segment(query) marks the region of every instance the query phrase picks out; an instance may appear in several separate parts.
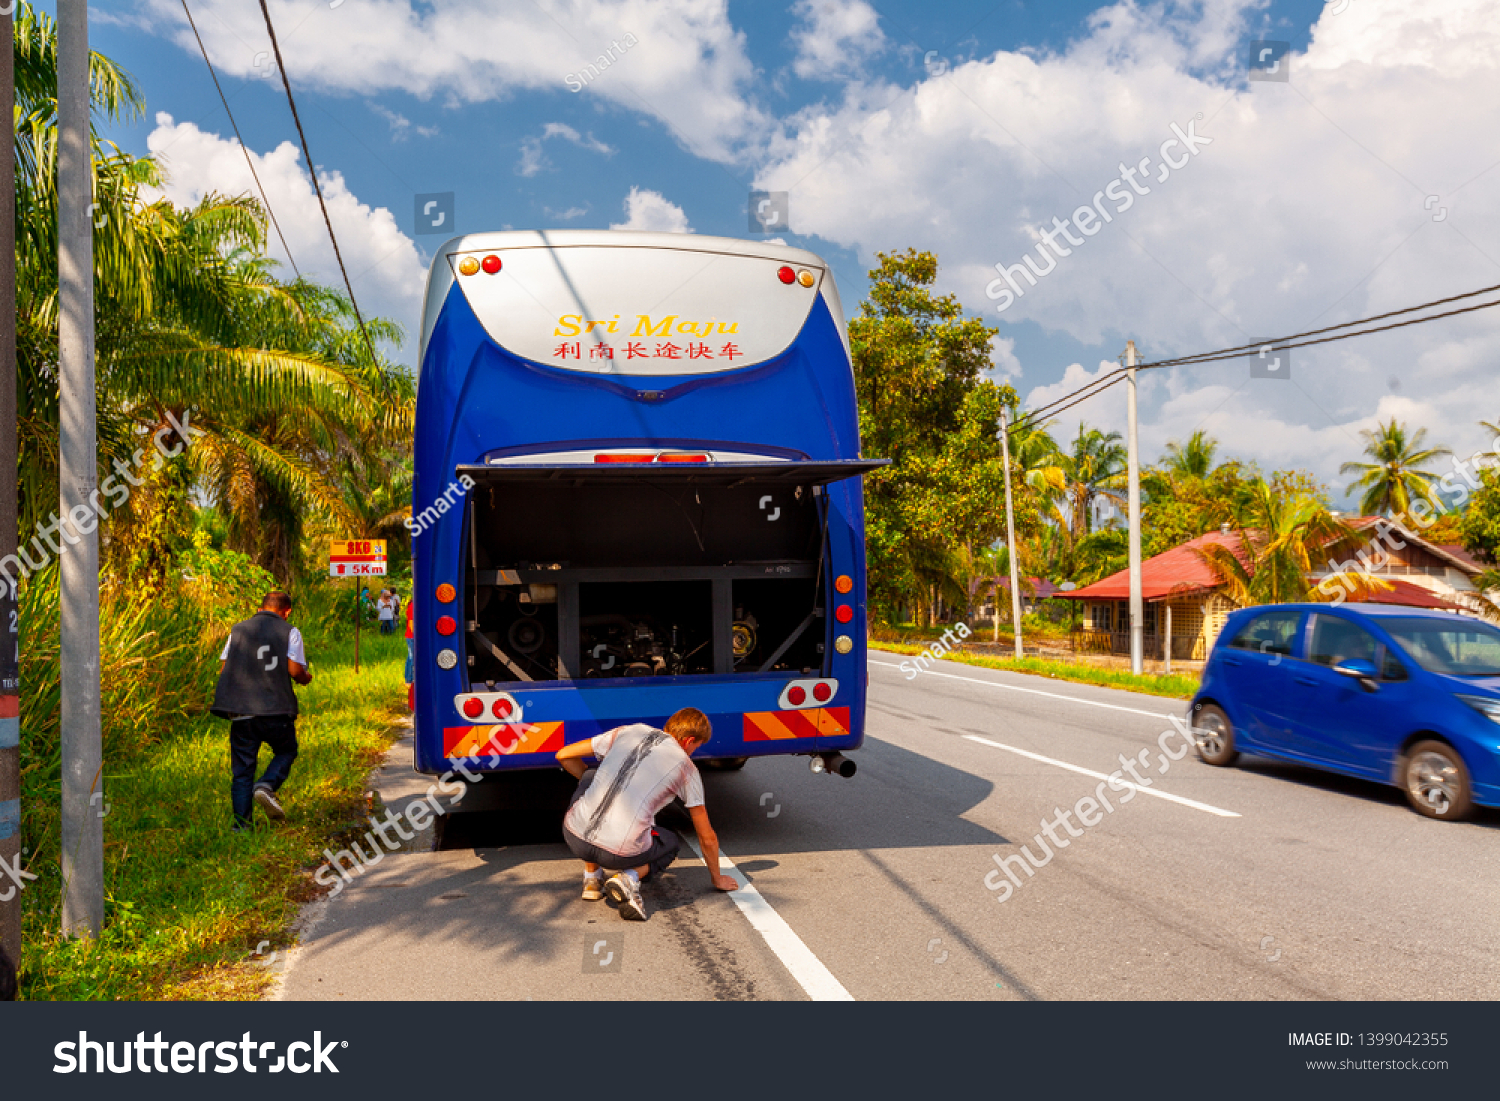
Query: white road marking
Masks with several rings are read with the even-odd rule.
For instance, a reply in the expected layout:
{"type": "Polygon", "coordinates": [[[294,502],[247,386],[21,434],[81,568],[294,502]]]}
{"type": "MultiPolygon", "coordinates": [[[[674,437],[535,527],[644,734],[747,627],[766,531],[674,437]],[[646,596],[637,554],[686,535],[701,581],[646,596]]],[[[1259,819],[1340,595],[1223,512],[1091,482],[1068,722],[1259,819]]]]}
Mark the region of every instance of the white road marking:
{"type": "MultiPolygon", "coordinates": [[[[1154,718],[1170,720],[1169,715],[1079,698],[1068,695],[969,677],[928,669],[923,671],[922,675],[943,677],[1013,691],[1050,697],[1090,706],[1142,715],[1154,718]]],[[[901,664],[875,661],[867,658],[869,664],[899,669],[901,664]]]]}
{"type": "MultiPolygon", "coordinates": [[[[720,855],[721,873],[734,879],[741,885],[729,895],[794,978],[814,1001],[854,1001],[853,997],[813,953],[721,850],[720,855]]],[[[701,859],[702,853],[695,836],[687,835],[688,842],[701,859]]]]}
{"type": "MultiPolygon", "coordinates": [[[[965,739],[1101,780],[1109,781],[1110,776],[1105,774],[1004,744],[976,735],[964,734],[965,739]]],[[[1241,817],[1240,814],[1156,789],[1141,786],[1131,781],[1120,779],[1115,782],[1120,787],[1129,788],[1141,794],[1157,797],[1222,817],[1241,817]]]]}

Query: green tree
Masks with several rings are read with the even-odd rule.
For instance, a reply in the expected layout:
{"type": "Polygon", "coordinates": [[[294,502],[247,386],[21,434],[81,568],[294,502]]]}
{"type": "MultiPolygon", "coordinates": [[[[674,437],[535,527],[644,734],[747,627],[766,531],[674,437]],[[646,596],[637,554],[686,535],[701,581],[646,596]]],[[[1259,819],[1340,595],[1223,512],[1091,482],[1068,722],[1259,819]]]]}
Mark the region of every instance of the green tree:
{"type": "Polygon", "coordinates": [[[1470,552],[1490,563],[1500,562],[1500,468],[1488,467],[1479,472],[1480,486],[1471,496],[1467,508],[1458,521],[1464,547],[1470,552]]]}
{"type": "MultiPolygon", "coordinates": [[[[1195,551],[1225,586],[1225,593],[1235,604],[1244,605],[1330,600],[1333,596],[1319,589],[1309,576],[1327,557],[1345,554],[1362,544],[1361,534],[1333,516],[1316,493],[1290,479],[1270,483],[1257,476],[1250,484],[1246,501],[1235,510],[1236,547],[1213,544],[1195,551]]],[[[1358,588],[1382,590],[1392,588],[1387,582],[1362,571],[1349,577],[1358,588]]]]}
{"type": "Polygon", "coordinates": [[[1171,476],[1182,479],[1208,477],[1214,467],[1213,459],[1218,449],[1218,443],[1203,430],[1195,430],[1185,445],[1174,440],[1168,442],[1160,465],[1171,476]]]}
{"type": "Polygon", "coordinates": [[[1364,514],[1392,516],[1405,514],[1414,500],[1422,500],[1439,509],[1443,507],[1432,489],[1439,476],[1424,469],[1424,465],[1439,457],[1452,454],[1447,448],[1421,448],[1427,432],[1424,427],[1409,435],[1406,425],[1393,417],[1390,422],[1360,433],[1366,442],[1364,452],[1373,462],[1346,461],[1340,468],[1340,474],[1359,474],[1349,487],[1349,493],[1364,490],[1359,506],[1364,514]]]}
{"type": "Polygon", "coordinates": [[[1104,433],[1081,422],[1078,435],[1062,465],[1066,478],[1073,539],[1080,540],[1092,530],[1094,505],[1101,497],[1123,503],[1126,473],[1127,453],[1119,432],[1104,433]]]}
{"type": "MultiPolygon", "coordinates": [[[[956,297],[932,294],[939,264],[933,254],[909,249],[903,253],[878,253],[879,267],[870,272],[871,293],[849,325],[864,453],[894,460],[865,479],[871,603],[877,618],[891,618],[900,606],[913,607],[930,622],[939,596],[958,604],[967,599],[962,581],[962,548],[990,545],[1003,529],[1004,466],[997,433],[1002,402],[1015,402],[1014,392],[982,376],[990,361],[990,340],[998,330],[965,315],[956,297]]],[[[1022,523],[1035,523],[1035,507],[1027,494],[1018,504],[1025,507],[1022,523]]]]}

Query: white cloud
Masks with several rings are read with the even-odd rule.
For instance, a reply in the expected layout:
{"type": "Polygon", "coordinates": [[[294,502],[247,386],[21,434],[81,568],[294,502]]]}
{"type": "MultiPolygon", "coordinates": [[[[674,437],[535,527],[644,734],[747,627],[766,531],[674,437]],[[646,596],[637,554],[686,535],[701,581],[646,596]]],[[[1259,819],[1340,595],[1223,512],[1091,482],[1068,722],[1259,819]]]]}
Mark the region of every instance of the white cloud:
{"type": "Polygon", "coordinates": [[[610,225],[611,230],[636,230],[660,232],[692,233],[686,214],[681,208],[654,191],[632,187],[625,201],[626,222],[610,225]]]}
{"type": "Polygon", "coordinates": [[[592,133],[584,135],[568,124],[553,122],[544,125],[542,133],[524,138],[521,144],[521,155],[516,171],[524,177],[534,176],[541,171],[553,167],[543,153],[543,142],[553,138],[561,138],[578,147],[610,157],[617,151],[606,143],[594,138],[592,133]]]}
{"type": "Polygon", "coordinates": [[[833,80],[848,76],[861,64],[884,49],[886,40],[878,25],[878,13],[864,0],[798,0],[792,10],[799,20],[790,37],[797,51],[792,68],[802,78],[833,80]]]}
{"type": "MultiPolygon", "coordinates": [[[[445,0],[440,4],[415,4],[408,0],[361,0],[332,9],[327,4],[272,0],[270,8],[293,87],[372,96],[393,89],[425,99],[436,95],[458,104],[497,100],[519,89],[568,91],[567,77],[591,64],[602,70],[580,93],[657,119],[687,148],[704,157],[727,162],[760,141],[771,123],[745,96],[755,71],[722,0],[682,0],[668,5],[652,0],[557,0],[544,4],[497,4],[489,0],[445,0]]],[[[193,11],[213,63],[231,76],[256,76],[255,55],[270,46],[258,6],[235,0],[198,0],[193,11]]],[[[175,30],[177,44],[196,55],[197,48],[177,0],[143,0],[150,15],[175,30]]]]}
{"type": "MultiPolygon", "coordinates": [[[[319,166],[319,180],[355,295],[364,317],[383,316],[400,323],[406,331],[405,361],[414,359],[426,265],[411,239],[401,232],[391,211],[364,204],[349,190],[341,174],[319,166]]],[[[210,191],[226,195],[259,194],[239,144],[158,112],[155,128],[146,140],[150,151],[162,162],[169,176],[161,192],[179,206],[193,205],[210,191]]],[[[288,141],[265,154],[251,153],[257,174],[301,273],[342,291],[343,284],[311,181],[300,159],[300,151],[288,141]]],[[[274,259],[286,259],[274,229],[268,231],[268,252],[274,259]]]]}
{"type": "Polygon", "coordinates": [[[406,140],[412,130],[422,137],[432,137],[440,132],[438,127],[419,126],[413,127],[411,122],[403,115],[374,102],[367,104],[374,112],[387,121],[391,128],[392,141],[398,142],[406,140]]]}
{"type": "MultiPolygon", "coordinates": [[[[1260,0],[1211,5],[1123,0],[1092,15],[1087,33],[1056,54],[995,53],[911,85],[850,84],[841,103],[809,107],[792,118],[756,176],[756,187],[794,191],[799,230],[855,250],[869,262],[877,249],[912,246],[938,252],[943,288],[1002,328],[1024,319],[1087,344],[1136,338],[1148,360],[1319,327],[1500,282],[1500,174],[1492,147],[1474,138],[1500,130],[1500,5],[1494,0],[1355,0],[1337,17],[1325,8],[1307,53],[1292,56],[1290,83],[1244,81],[1246,42],[1265,33],[1260,0]],[[998,315],[986,291],[1002,266],[1019,263],[1057,219],[1065,221],[1144,157],[1149,175],[1127,211],[1104,199],[1114,219],[1055,260],[1057,266],[998,315]],[[1213,139],[1178,169],[1157,178],[1172,125],[1213,139]]],[[[1500,317],[1483,313],[1337,344],[1295,350],[1292,383],[1250,379],[1244,359],[1142,375],[1142,451],[1151,459],[1168,437],[1184,438],[1204,419],[1226,448],[1275,468],[1301,464],[1339,487],[1338,464],[1360,453],[1359,429],[1393,408],[1430,429],[1429,439],[1459,449],[1480,443],[1476,420],[1499,416],[1492,365],[1500,358],[1500,317]]],[[[1123,387],[1064,414],[1123,428],[1123,387]]],[[[1064,383],[1095,375],[1075,364],[1064,383]]]]}
{"type": "Polygon", "coordinates": [[[991,339],[990,344],[991,358],[994,365],[994,374],[999,376],[1000,381],[1017,381],[1023,374],[1022,366],[1014,351],[1015,339],[997,336],[991,339]]]}

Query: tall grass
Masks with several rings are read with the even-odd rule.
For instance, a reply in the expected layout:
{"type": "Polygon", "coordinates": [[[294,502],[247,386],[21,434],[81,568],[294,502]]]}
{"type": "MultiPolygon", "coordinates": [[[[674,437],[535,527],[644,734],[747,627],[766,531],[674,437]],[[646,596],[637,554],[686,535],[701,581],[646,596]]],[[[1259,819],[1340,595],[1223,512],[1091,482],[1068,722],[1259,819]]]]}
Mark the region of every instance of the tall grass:
{"type": "Polygon", "coordinates": [[[245,963],[261,940],[280,945],[301,901],[311,896],[310,872],[327,840],[364,816],[364,779],[390,742],[389,725],[404,709],[404,638],[371,634],[363,639],[361,673],[354,675],[350,593],[315,584],[298,589],[291,622],[303,630],[315,682],[300,690],[299,757],[281,795],[289,820],[249,834],[230,833],[228,723],[207,715],[227,627],[253,611],[267,579],[246,563],[209,556],[196,574],[148,597],[121,587],[101,591],[106,922],[100,939],[71,941],[60,934],[60,895],[57,599],[55,578],[35,577],[23,595],[22,775],[24,860],[36,879],[23,894],[22,993],[32,999],[126,999],[254,996],[265,973],[245,963]]]}

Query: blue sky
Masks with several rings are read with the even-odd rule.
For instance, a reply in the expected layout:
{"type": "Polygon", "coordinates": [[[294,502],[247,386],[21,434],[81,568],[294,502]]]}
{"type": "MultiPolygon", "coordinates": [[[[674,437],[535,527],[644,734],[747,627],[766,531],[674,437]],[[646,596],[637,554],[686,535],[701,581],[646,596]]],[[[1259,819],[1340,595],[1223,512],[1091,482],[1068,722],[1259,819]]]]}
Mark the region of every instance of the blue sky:
{"type": "MultiPolygon", "coordinates": [[[[1495,0],[1168,3],[807,1],[788,4],[709,0],[550,0],[506,6],[466,0],[286,0],[270,4],[313,154],[334,201],[335,221],[362,306],[415,328],[422,267],[442,237],[415,233],[413,195],[454,192],[457,230],[623,225],[747,237],[746,196],[752,187],[789,191],[793,242],[830,260],[851,313],[877,249],[932,248],[943,264],[941,287],[1000,327],[995,370],[1037,404],[1097,375],[1133,336],[1147,358],[1213,348],[1346,319],[1500,281],[1500,172],[1484,173],[1500,153],[1467,135],[1497,132],[1495,0]],[[1020,261],[1055,217],[1068,214],[1193,120],[1214,142],[1000,313],[995,308],[995,268],[1020,261]],[[1246,53],[1255,38],[1291,43],[1290,83],[1247,82],[1246,53]],[[566,79],[627,34],[636,42],[579,92],[566,79]]],[[[1142,428],[1147,454],[1199,427],[1271,469],[1299,465],[1336,484],[1338,462],[1358,456],[1361,430],[1397,415],[1465,454],[1486,442],[1473,422],[1500,417],[1492,365],[1500,347],[1496,323],[1480,316],[1298,354],[1292,383],[1249,379],[1245,365],[1157,373],[1143,387],[1142,428]]],[[[148,101],[147,117],[110,135],[129,151],[163,157],[177,201],[249,186],[232,133],[176,0],[137,0],[93,8],[92,43],[135,75],[148,101]]],[[[188,0],[300,267],[330,281],[335,278],[279,79],[263,79],[268,43],[253,2],[188,0]]],[[[1123,427],[1123,396],[1069,411],[1108,427],[1123,427]]]]}

